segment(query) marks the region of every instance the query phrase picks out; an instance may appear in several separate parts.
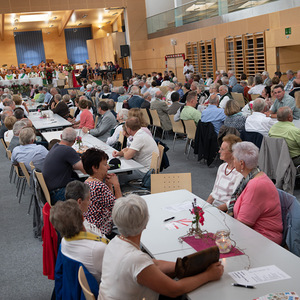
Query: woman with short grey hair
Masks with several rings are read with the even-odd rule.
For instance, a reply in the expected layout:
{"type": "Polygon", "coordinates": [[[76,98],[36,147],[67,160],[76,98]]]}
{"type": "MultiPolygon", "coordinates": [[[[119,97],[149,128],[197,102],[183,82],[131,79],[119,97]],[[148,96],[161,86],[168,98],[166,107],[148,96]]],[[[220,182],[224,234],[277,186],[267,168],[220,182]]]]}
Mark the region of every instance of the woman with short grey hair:
{"type": "Polygon", "coordinates": [[[176,297],[193,290],[210,281],[217,280],[222,276],[224,268],[220,262],[211,265],[205,272],[176,281],[165,275],[174,273],[175,269],[175,262],[159,261],[151,259],[149,255],[140,250],[140,241],[142,233],[148,223],[149,215],[147,205],[144,199],[139,196],[131,194],[126,197],[122,197],[116,200],[112,214],[113,220],[118,228],[120,235],[115,237],[109,244],[106,249],[103,261],[102,272],[102,281],[100,285],[98,300],[111,299],[121,299],[125,300],[138,299],[143,299],[151,300],[158,299],[160,293],[169,297],[176,297]]]}
{"type": "Polygon", "coordinates": [[[259,150],[252,142],[240,142],[233,146],[234,165],[236,170],[241,173],[244,177],[232,195],[231,199],[228,206],[228,213],[233,215],[236,219],[250,227],[276,243],[281,245],[282,239],[282,232],[283,228],[282,224],[281,207],[278,193],[276,187],[266,174],[257,167],[258,163],[259,150]]]}

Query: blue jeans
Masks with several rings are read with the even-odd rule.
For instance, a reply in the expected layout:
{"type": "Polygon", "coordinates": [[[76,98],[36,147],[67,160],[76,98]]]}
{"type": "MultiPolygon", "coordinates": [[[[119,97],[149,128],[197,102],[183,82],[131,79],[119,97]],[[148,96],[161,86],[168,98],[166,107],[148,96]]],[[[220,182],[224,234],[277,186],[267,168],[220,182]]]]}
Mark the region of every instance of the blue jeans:
{"type": "Polygon", "coordinates": [[[56,205],[54,204],[58,201],[63,201],[67,200],[65,198],[65,187],[61,188],[59,188],[51,191],[50,193],[51,201],[51,205],[56,205]]]}

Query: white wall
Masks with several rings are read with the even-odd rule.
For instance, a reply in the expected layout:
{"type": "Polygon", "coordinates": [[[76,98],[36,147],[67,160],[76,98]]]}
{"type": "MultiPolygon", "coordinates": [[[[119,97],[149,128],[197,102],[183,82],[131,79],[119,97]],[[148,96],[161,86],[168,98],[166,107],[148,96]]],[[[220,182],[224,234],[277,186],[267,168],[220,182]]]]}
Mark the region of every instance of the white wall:
{"type": "Polygon", "coordinates": [[[171,9],[174,9],[174,0],[145,0],[146,6],[146,16],[149,17],[153,16],[171,9]]]}

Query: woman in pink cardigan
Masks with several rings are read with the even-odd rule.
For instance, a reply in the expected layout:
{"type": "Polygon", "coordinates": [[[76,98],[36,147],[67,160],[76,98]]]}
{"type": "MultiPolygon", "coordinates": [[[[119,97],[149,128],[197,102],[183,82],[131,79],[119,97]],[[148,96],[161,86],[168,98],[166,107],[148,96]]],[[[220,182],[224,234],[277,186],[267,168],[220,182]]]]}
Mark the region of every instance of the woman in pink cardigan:
{"type": "Polygon", "coordinates": [[[94,123],[94,119],[92,114],[89,110],[88,100],[84,99],[81,99],[79,102],[79,108],[81,112],[80,115],[80,121],[79,128],[87,127],[89,129],[93,129],[95,124],[94,123]]]}

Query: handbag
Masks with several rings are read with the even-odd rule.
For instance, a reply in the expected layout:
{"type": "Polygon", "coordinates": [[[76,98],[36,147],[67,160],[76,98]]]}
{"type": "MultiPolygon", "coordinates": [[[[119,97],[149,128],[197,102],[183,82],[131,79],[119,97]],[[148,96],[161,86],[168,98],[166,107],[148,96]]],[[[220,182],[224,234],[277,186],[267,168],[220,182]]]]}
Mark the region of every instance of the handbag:
{"type": "Polygon", "coordinates": [[[206,270],[210,265],[219,261],[219,248],[216,246],[214,246],[201,251],[200,251],[184,257],[182,258],[177,258],[176,264],[175,267],[175,271],[176,277],[180,279],[186,277],[193,276],[202,272],[206,270]]]}

